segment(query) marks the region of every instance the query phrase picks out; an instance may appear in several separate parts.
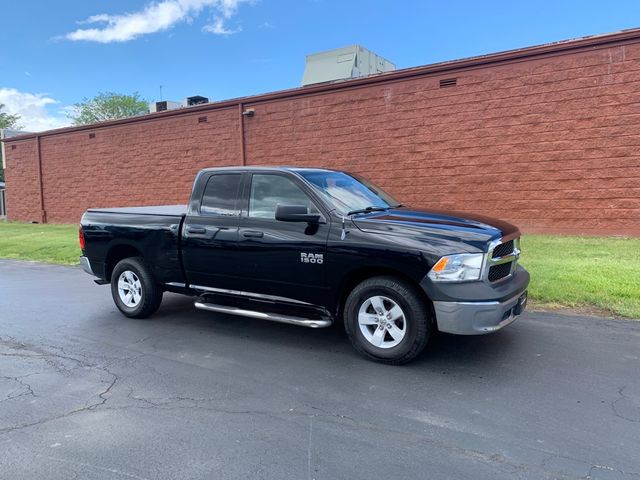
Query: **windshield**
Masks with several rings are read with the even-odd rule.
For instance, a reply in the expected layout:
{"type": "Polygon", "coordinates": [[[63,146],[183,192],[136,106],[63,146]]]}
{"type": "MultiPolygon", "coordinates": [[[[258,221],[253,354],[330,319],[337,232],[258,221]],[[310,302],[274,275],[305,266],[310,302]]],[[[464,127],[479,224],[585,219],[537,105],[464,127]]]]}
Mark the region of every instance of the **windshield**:
{"type": "Polygon", "coordinates": [[[341,213],[345,213],[366,209],[370,207],[374,209],[384,209],[401,205],[395,199],[376,186],[365,180],[343,172],[317,171],[300,172],[300,174],[308,181],[323,195],[325,199],[341,213]]]}

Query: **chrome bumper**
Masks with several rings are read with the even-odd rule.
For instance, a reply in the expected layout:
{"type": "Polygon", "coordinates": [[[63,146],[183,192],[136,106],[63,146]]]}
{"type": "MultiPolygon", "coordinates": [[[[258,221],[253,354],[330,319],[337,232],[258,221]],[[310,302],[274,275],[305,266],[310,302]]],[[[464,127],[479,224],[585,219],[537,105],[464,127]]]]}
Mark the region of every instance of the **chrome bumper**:
{"type": "Polygon", "coordinates": [[[482,302],[455,302],[433,301],[438,329],[443,332],[464,335],[476,335],[494,332],[512,323],[524,311],[527,301],[527,292],[525,291],[503,302],[496,301],[482,302]]]}
{"type": "Polygon", "coordinates": [[[85,272],[93,276],[95,276],[95,275],[92,269],[89,259],[85,256],[80,256],[80,265],[85,272]]]}

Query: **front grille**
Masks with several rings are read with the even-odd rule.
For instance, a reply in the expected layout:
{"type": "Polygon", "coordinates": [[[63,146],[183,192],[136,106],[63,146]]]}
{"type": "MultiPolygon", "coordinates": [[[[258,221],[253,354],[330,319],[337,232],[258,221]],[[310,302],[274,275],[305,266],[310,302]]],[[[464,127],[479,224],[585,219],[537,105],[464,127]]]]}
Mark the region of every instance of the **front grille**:
{"type": "Polygon", "coordinates": [[[514,250],[514,243],[513,239],[508,241],[500,244],[495,247],[493,251],[492,258],[499,258],[508,255],[512,254],[514,250]]]}
{"type": "Polygon", "coordinates": [[[489,269],[488,278],[490,282],[494,282],[510,275],[511,271],[512,263],[514,262],[509,262],[501,264],[492,266],[489,269]]]}
{"type": "Polygon", "coordinates": [[[519,238],[515,238],[499,243],[494,242],[491,246],[486,260],[485,273],[485,279],[491,282],[495,282],[510,276],[514,271],[520,255],[520,243],[519,238]]]}

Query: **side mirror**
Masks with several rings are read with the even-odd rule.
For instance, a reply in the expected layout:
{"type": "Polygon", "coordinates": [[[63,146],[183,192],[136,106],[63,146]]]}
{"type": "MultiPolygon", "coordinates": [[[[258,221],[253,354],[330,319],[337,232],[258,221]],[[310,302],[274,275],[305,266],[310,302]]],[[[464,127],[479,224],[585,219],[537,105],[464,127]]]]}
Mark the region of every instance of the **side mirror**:
{"type": "Polygon", "coordinates": [[[294,222],[319,223],[321,216],[319,213],[309,213],[308,207],[301,205],[290,205],[278,204],[276,208],[276,213],[275,217],[277,221],[294,222]]]}

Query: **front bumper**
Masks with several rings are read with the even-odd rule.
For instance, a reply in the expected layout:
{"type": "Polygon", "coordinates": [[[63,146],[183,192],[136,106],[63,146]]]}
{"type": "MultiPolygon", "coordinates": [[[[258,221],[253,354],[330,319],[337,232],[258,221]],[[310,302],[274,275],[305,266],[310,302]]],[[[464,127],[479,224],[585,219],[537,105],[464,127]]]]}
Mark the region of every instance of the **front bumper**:
{"type": "Polygon", "coordinates": [[[432,282],[427,276],[421,283],[422,288],[433,303],[438,330],[444,332],[465,335],[474,335],[490,333],[496,331],[513,322],[522,312],[526,305],[526,294],[529,281],[529,274],[522,266],[518,266],[511,277],[503,281],[492,283],[486,281],[459,283],[432,282]]]}
{"type": "Polygon", "coordinates": [[[95,277],[95,273],[94,273],[89,260],[86,256],[80,256],[80,265],[85,272],[95,277]]]}
{"type": "Polygon", "coordinates": [[[462,335],[474,335],[492,333],[512,323],[524,311],[527,301],[527,293],[526,291],[504,301],[474,302],[459,302],[437,301],[433,302],[438,329],[443,332],[462,335]]]}

